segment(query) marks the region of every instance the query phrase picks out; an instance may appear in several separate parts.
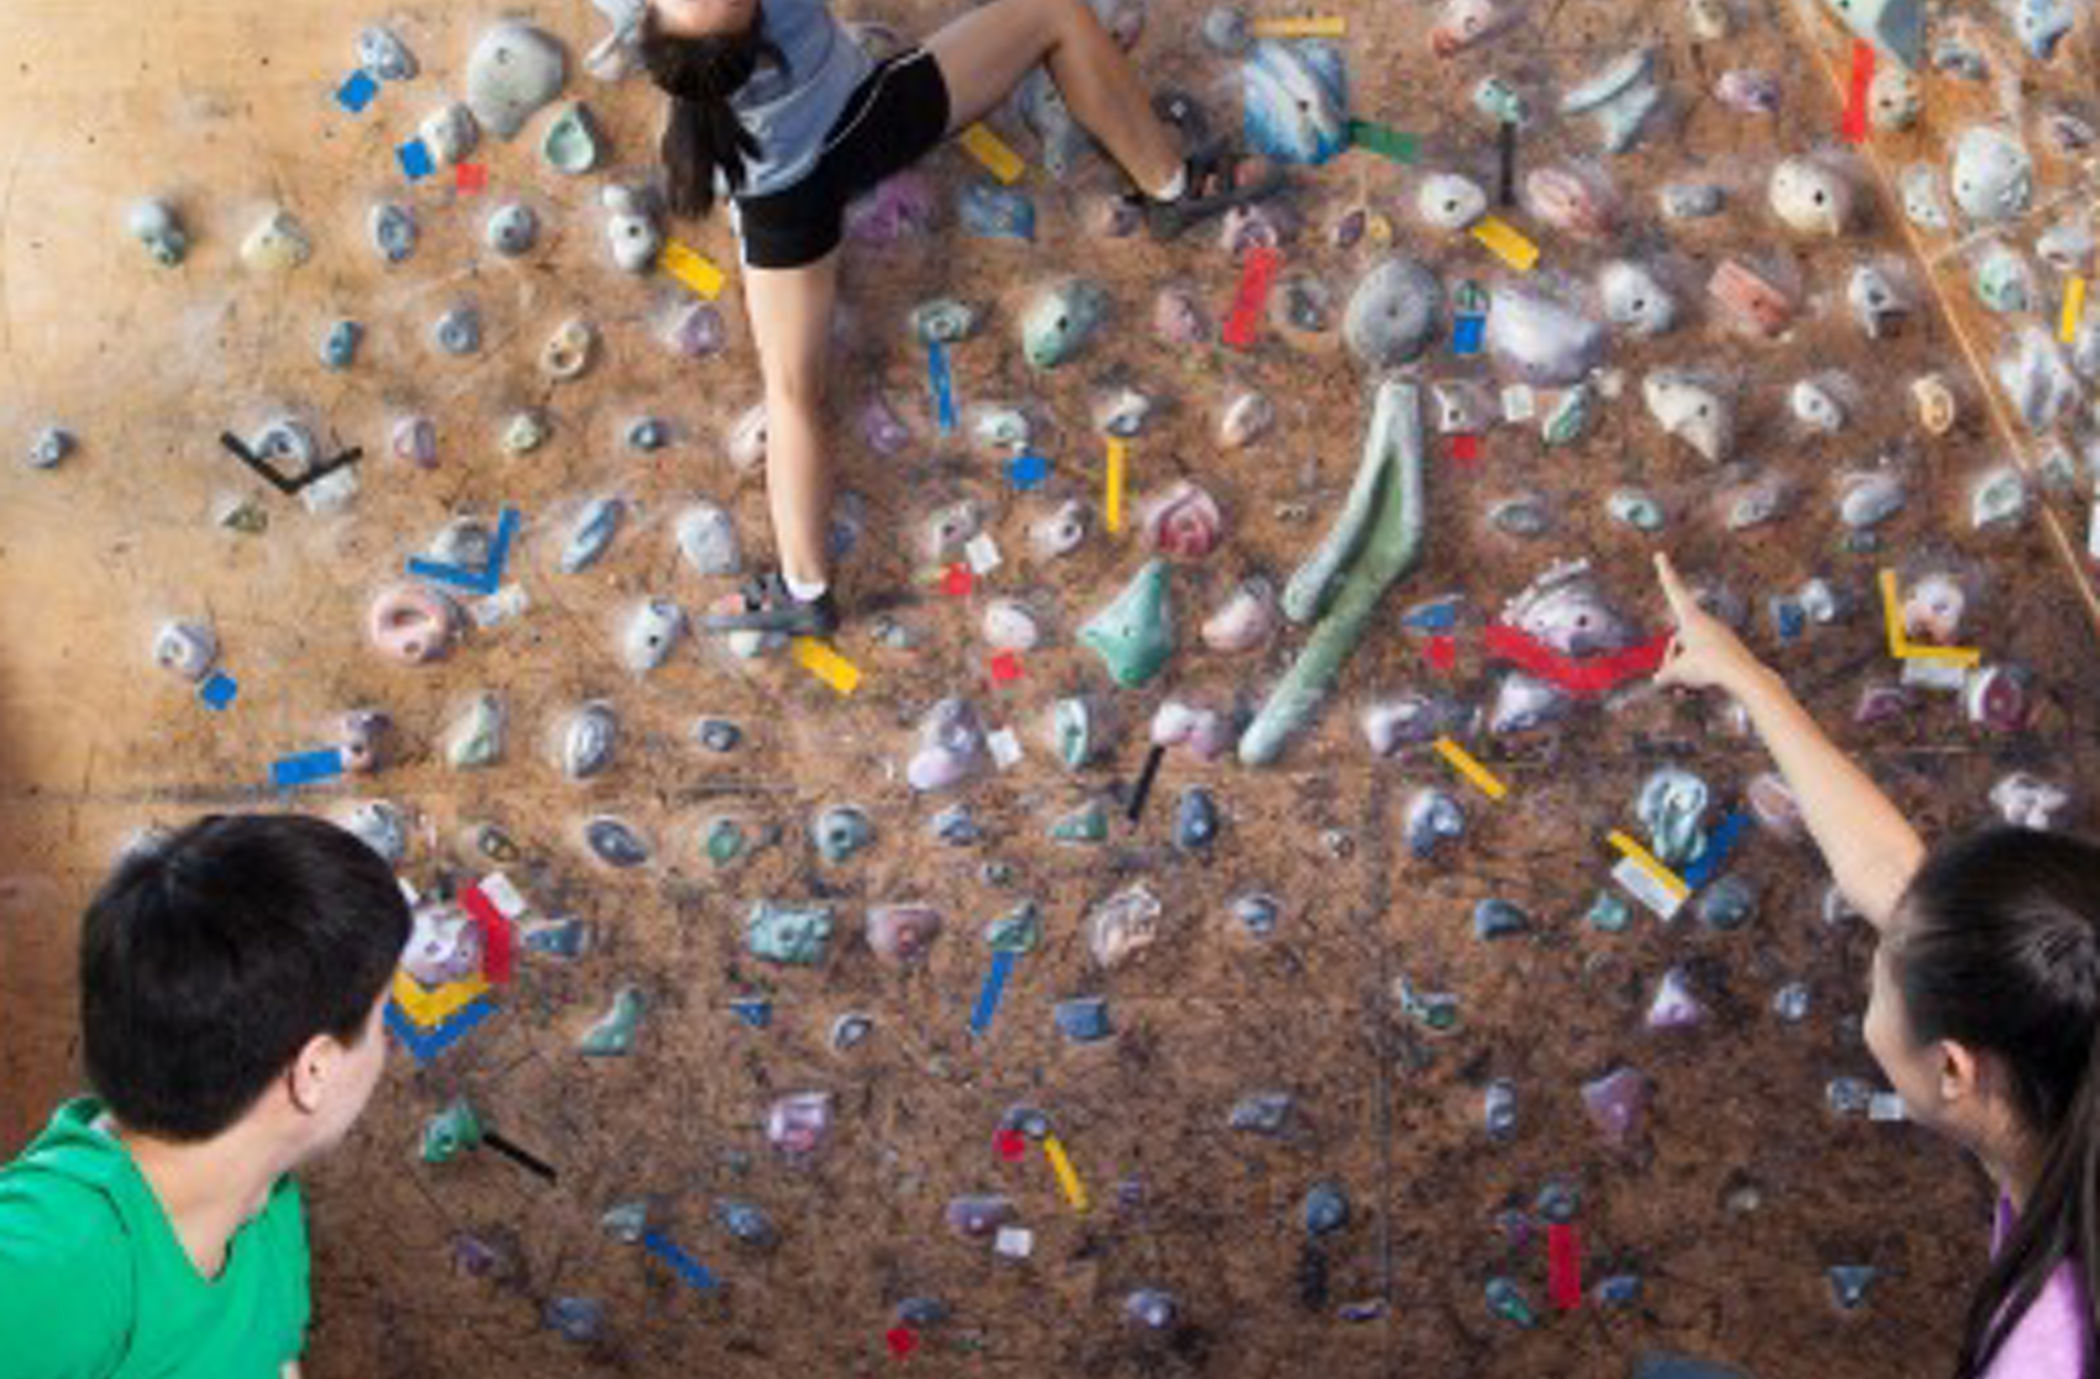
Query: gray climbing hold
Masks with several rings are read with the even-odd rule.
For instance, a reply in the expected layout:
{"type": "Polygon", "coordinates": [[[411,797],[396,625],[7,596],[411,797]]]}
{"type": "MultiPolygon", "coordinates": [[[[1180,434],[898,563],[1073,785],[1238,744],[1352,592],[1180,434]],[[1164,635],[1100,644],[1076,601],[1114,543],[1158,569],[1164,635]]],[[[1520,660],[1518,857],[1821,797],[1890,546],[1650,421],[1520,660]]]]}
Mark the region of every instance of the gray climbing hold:
{"type": "Polygon", "coordinates": [[[2021,329],[2011,347],[1997,359],[1994,370],[2000,384],[2028,429],[2039,433],[2050,430],[2075,407],[2082,392],[2077,376],[2065,361],[2054,335],[2040,326],[2029,324],[2021,329]]]}
{"type": "Polygon", "coordinates": [[[560,110],[548,127],[542,141],[541,156],[550,167],[569,175],[580,175],[596,168],[602,156],[603,139],[595,118],[582,102],[571,102],[560,110]]]}
{"type": "Polygon", "coordinates": [[[363,326],[358,322],[348,319],[339,319],[332,323],[320,342],[318,353],[322,365],[331,371],[345,371],[353,365],[364,334],[363,326]]]}
{"type": "Polygon", "coordinates": [[[810,825],[810,837],[824,860],[834,865],[842,863],[872,844],[875,834],[872,822],[864,810],[852,805],[833,805],[819,812],[810,825]]]}
{"type": "Polygon", "coordinates": [[[1342,331],[1345,342],[1358,361],[1373,370],[1395,367],[1417,357],[1428,344],[1436,328],[1442,292],[1436,275],[1412,258],[1394,256],[1372,269],[1357,285],[1345,310],[1342,331]]]}
{"type": "Polygon", "coordinates": [[[1234,1104],[1229,1113],[1228,1124],[1231,1129],[1270,1135],[1281,1134],[1288,1123],[1294,1104],[1294,1098],[1289,1092],[1265,1091],[1245,1095],[1234,1104]]]}
{"type": "Polygon", "coordinates": [[[618,739],[618,717],[611,704],[604,701],[593,701],[582,706],[568,716],[561,730],[558,755],[560,768],[564,776],[571,781],[583,781],[601,775],[611,764],[618,739]]]}
{"type": "Polygon", "coordinates": [[[1678,767],[1665,767],[1651,774],[1643,784],[1636,801],[1635,812],[1648,834],[1651,852],[1667,866],[1682,867],[1704,853],[1707,839],[1702,826],[1710,801],[1709,789],[1701,779],[1678,767]]]}
{"type": "Polygon", "coordinates": [[[575,520],[558,558],[558,568],[563,573],[577,573],[592,566],[610,545],[625,515],[626,504],[620,497],[604,496],[589,502],[575,520]]]}
{"type": "Polygon", "coordinates": [[[1661,92],[1654,76],[1654,51],[1644,48],[1622,55],[1591,79],[1564,93],[1559,109],[1564,116],[1591,114],[1596,120],[1606,153],[1624,153],[1638,140],[1643,124],[1660,102],[1661,92]]]}
{"type": "Polygon", "coordinates": [[[1472,910],[1472,922],[1475,938],[1483,940],[1493,940],[1522,935],[1531,929],[1531,920],[1524,910],[1506,899],[1490,897],[1478,901],[1472,910]]]}
{"type": "Polygon", "coordinates": [[[1528,491],[1492,504],[1487,513],[1488,524],[1507,535],[1522,538],[1534,538],[1544,535],[1553,525],[1552,510],[1545,496],[1534,491],[1528,491]]]}
{"type": "Polygon", "coordinates": [[[1989,309],[2004,314],[2020,314],[2028,312],[2035,304],[2034,284],[2023,256],[2011,246],[2001,242],[1994,242],[1985,246],[1974,261],[1973,282],[1978,300],[1989,309]]]}
{"type": "Polygon", "coordinates": [[[973,708],[963,699],[951,697],[940,700],[930,709],[920,725],[920,747],[907,764],[907,782],[914,791],[924,793],[950,788],[970,778],[982,768],[986,754],[984,726],[973,708]]]}
{"type": "Polygon", "coordinates": [[[1907,67],[1916,68],[1922,60],[1924,22],[1920,0],[1824,0],[1830,9],[1858,36],[1907,67]]]}
{"type": "Polygon", "coordinates": [[[1724,208],[1726,194],[1722,187],[1709,183],[1673,183],[1662,186],[1657,193],[1659,207],[1665,219],[1676,220],[1706,219],[1719,215],[1724,208]]]}
{"type": "Polygon", "coordinates": [[[1937,233],[1947,232],[1952,226],[1940,192],[1938,173],[1929,163],[1913,163],[1905,167],[1898,180],[1898,193],[1905,216],[1919,229],[1937,233]]]}
{"type": "Polygon", "coordinates": [[[1090,997],[1059,1001],[1053,1008],[1054,1021],[1060,1033],[1074,1043],[1093,1043],[1108,1039],[1113,1033],[1106,998],[1090,997]]]}
{"type": "Polygon", "coordinates": [[[1648,373],[1643,382],[1643,396],[1651,415],[1666,433],[1683,442],[1711,463],[1721,463],[1731,456],[1734,438],[1734,415],[1732,405],[1717,386],[1696,375],[1672,368],[1648,373]]]}
{"type": "Polygon", "coordinates": [[[1740,928],[1754,916],[1757,906],[1757,892],[1750,882],[1738,874],[1731,873],[1718,879],[1701,894],[1696,905],[1696,912],[1699,919],[1710,928],[1725,932],[1740,928]]]}
{"type": "Polygon", "coordinates": [[[1455,797],[1442,789],[1430,788],[1418,792],[1408,803],[1405,818],[1404,833],[1411,855],[1420,860],[1431,859],[1445,842],[1458,840],[1464,836],[1466,825],[1464,810],[1455,797]]]}
{"type": "Polygon", "coordinates": [[[1347,1225],[1350,1215],[1350,1204],[1346,1191],[1338,1184],[1328,1180],[1314,1185],[1308,1192],[1301,1207],[1301,1218],[1307,1234],[1315,1238],[1335,1233],[1347,1225]]]}
{"type": "Polygon", "coordinates": [[[1990,224],[2016,217],[2026,210],[2032,199],[2034,171],[2031,157],[2016,135],[1991,126],[1970,126],[1956,137],[1950,163],[1949,183],[1955,203],[1973,223],[1990,224]]]}
{"type": "Polygon", "coordinates": [[[716,1222],[732,1237],[747,1246],[762,1248],[775,1243],[776,1233],[765,1211],[756,1204],[738,1199],[724,1198],[716,1202],[713,1212],[716,1222]]]}
{"type": "Polygon", "coordinates": [[[1877,68],[1869,85],[1867,96],[1869,117],[1874,129],[1885,132],[1899,132],[1909,129],[1918,121],[1923,109],[1923,91],[1916,75],[1903,68],[1891,65],[1877,68]]]}
{"type": "Polygon", "coordinates": [[[585,843],[591,852],[606,865],[623,870],[641,866],[649,860],[652,850],[639,833],[623,820],[610,816],[598,816],[587,821],[584,830],[585,843]]]}
{"type": "Polygon", "coordinates": [[[686,627],[685,613],[678,605],[668,600],[658,598],[645,601],[631,612],[621,634],[620,650],[623,662],[632,673],[643,674],[660,666],[675,646],[686,627]]]}
{"type": "Polygon", "coordinates": [[[641,417],[630,422],[625,433],[625,441],[630,448],[646,453],[651,453],[661,450],[670,443],[672,436],[670,424],[658,417],[641,417]]]}
{"type": "Polygon", "coordinates": [[[1774,214],[1798,234],[1818,236],[1837,236],[1844,233],[1852,217],[1853,195],[1849,184],[1832,167],[1811,158],[1789,158],[1777,163],[1769,184],[1769,201],[1774,214]]]}
{"type": "Polygon", "coordinates": [[[468,106],[463,103],[453,103],[431,112],[418,126],[419,137],[434,158],[443,165],[455,165],[475,148],[479,140],[480,128],[468,106]]]}
{"type": "Polygon", "coordinates": [[[1242,65],[1245,137],[1250,149],[1278,162],[1322,165],[1349,145],[1347,82],[1342,54],[1334,45],[1318,41],[1286,43],[1258,42],[1242,65]]]}
{"type": "Polygon", "coordinates": [[[77,449],[77,441],[73,433],[63,427],[54,425],[41,428],[32,439],[25,456],[26,463],[33,468],[47,470],[55,468],[77,449]]]}
{"type": "Polygon", "coordinates": [[[1970,514],[1972,528],[1980,531],[1994,528],[2015,526],[2025,517],[2029,504],[2029,493],[2025,478],[2017,468],[2007,465],[1988,470],[1975,484],[1970,493],[1970,514]]]}
{"type": "Polygon", "coordinates": [[[967,846],[982,840],[983,834],[966,804],[957,804],[939,811],[931,822],[931,831],[938,840],[950,846],[967,846]]]}
{"type": "Polygon", "coordinates": [[[446,762],[455,770],[476,769],[496,764],[502,754],[505,722],[501,701],[492,692],[475,694],[448,731],[445,747],[446,762]]]}
{"type": "Polygon", "coordinates": [[[1220,823],[1216,801],[1207,789],[1197,786],[1184,790],[1177,806],[1174,838],[1176,846],[1184,851],[1195,852],[1206,851],[1216,839],[1220,823]]]}
{"type": "Polygon", "coordinates": [[[727,511],[711,503],[700,502],[691,505],[681,512],[674,525],[675,540],[681,554],[697,574],[710,577],[736,575],[742,567],[740,542],[734,520],[727,511]]]}
{"type": "Polygon", "coordinates": [[[539,226],[537,214],[528,206],[519,202],[510,202],[500,206],[491,213],[484,227],[484,239],[490,249],[507,257],[516,257],[529,251],[537,241],[539,226]]]}
{"type": "Polygon", "coordinates": [[[145,199],[133,204],[127,215],[127,229],[146,249],[153,259],[162,266],[172,267],[181,263],[186,256],[188,248],[188,236],[175,211],[167,202],[157,199],[145,199]]]}
{"type": "Polygon", "coordinates": [[[1789,408],[1795,418],[1810,430],[1825,434],[1833,434],[1842,429],[1846,421],[1846,410],[1832,391],[1814,379],[1801,379],[1789,391],[1789,408]]]}
{"type": "Polygon", "coordinates": [[[505,21],[488,30],[470,53],[465,74],[467,102],[480,126],[506,141],[515,137],[529,118],[559,93],[566,77],[566,55],[557,41],[541,30],[519,21],[505,21]]]}
{"type": "Polygon", "coordinates": [[[987,1238],[1018,1216],[1010,1198],[999,1195],[960,1195],[950,1199],[944,1210],[944,1220],[952,1233],[967,1238],[987,1238]]]}
{"type": "Polygon", "coordinates": [[[720,754],[725,754],[736,749],[742,738],[741,729],[733,722],[719,718],[703,718],[695,725],[694,734],[697,741],[708,750],[720,754]]]}
{"type": "Polygon", "coordinates": [[[976,238],[1011,239],[1028,242],[1035,238],[1035,211],[1033,202],[1026,194],[1015,189],[973,181],[962,189],[958,197],[957,221],[964,233],[976,238]]]}
{"type": "Polygon", "coordinates": [[[1253,42],[1251,26],[1244,10],[1235,6],[1219,5],[1206,10],[1199,25],[1199,34],[1205,44],[1220,55],[1235,58],[1244,54],[1253,42]]]}
{"type": "Polygon", "coordinates": [[[171,621],[161,625],[156,631],[151,653],[155,665],[193,683],[201,681],[216,661],[218,653],[217,638],[206,624],[171,621]]]}
{"type": "Polygon", "coordinates": [[[1263,940],[1272,938],[1280,922],[1282,905],[1274,896],[1264,892],[1255,892],[1236,897],[1231,903],[1230,912],[1235,922],[1252,938],[1263,940]]]}
{"type": "Polygon", "coordinates": [[[846,1052],[865,1042],[874,1033],[875,1023],[872,1017],[860,1012],[846,1012],[833,1021],[829,1035],[829,1043],[834,1052],[846,1052]]]}
{"type": "Polygon", "coordinates": [[[1891,518],[1904,507],[1907,496],[1901,477],[1885,470],[1847,475],[1841,478],[1838,505],[1839,518],[1847,527],[1857,531],[1865,531],[1891,518]]]}
{"type": "Polygon", "coordinates": [[[257,271],[286,271],[304,264],[312,255],[311,239],[297,220],[286,210],[274,208],[252,227],[242,246],[239,254],[244,264],[257,271]]]}
{"type": "Polygon", "coordinates": [[[612,184],[601,189],[600,202],[606,213],[605,234],[614,264],[623,271],[639,274],[649,271],[656,262],[663,243],[663,235],[658,220],[658,199],[652,187],[612,184]]]}
{"type": "Polygon", "coordinates": [[[1495,293],[1485,329],[1487,348],[1527,382],[1547,386],[1568,386],[1577,382],[1600,362],[1605,345],[1604,329],[1596,323],[1544,297],[1529,292],[1511,289],[1495,293]]]}
{"type": "Polygon", "coordinates": [[[795,906],[762,899],[753,904],[746,921],[746,943],[753,956],[781,964],[814,966],[822,963],[832,931],[832,910],[827,905],[795,906]]]}
{"type": "Polygon", "coordinates": [[[1606,506],[1607,515],[1613,520],[1647,534],[1652,534],[1661,530],[1666,522],[1666,515],[1660,503],[1648,492],[1635,489],[1618,489],[1608,496],[1606,506]]]}
{"type": "Polygon", "coordinates": [[[1020,324],[1024,355],[1032,366],[1041,369],[1055,368],[1073,360],[1085,349],[1102,325],[1108,309],[1108,296],[1097,286],[1080,278],[1064,279],[1038,291],[1022,314],[1020,324]]]}
{"type": "Polygon", "coordinates": [[[390,28],[375,25],[365,28],[359,35],[356,49],[358,66],[371,75],[383,81],[395,82],[411,80],[418,75],[419,65],[411,50],[390,28]]]}
{"type": "Polygon", "coordinates": [[[1415,200],[1417,214],[1432,228],[1448,232],[1465,231],[1487,213],[1488,197],[1485,190],[1470,178],[1455,173],[1436,173],[1425,179],[1417,189],[1415,200]]]}
{"type": "Polygon", "coordinates": [[[432,335],[433,342],[440,351],[453,356],[465,356],[477,352],[481,344],[481,321],[478,308],[470,303],[455,306],[440,316],[433,326],[432,335]]]}
{"type": "Polygon", "coordinates": [[[368,225],[370,240],[375,250],[387,264],[396,264],[404,261],[413,253],[418,237],[417,225],[412,212],[401,203],[383,202],[372,207],[368,225]]]}
{"type": "Polygon", "coordinates": [[[1676,322],[1676,304],[1672,295],[1646,266],[1627,260],[1616,260],[1605,265],[1598,275],[1597,288],[1605,319],[1620,330],[1637,337],[1648,337],[1668,332],[1676,322]]]}
{"type": "Polygon", "coordinates": [[[1143,883],[1137,883],[1113,895],[1090,910],[1086,921],[1089,949],[1097,964],[1106,969],[1113,968],[1152,945],[1159,936],[1162,908],[1160,902],[1143,883]]]}
{"type": "Polygon", "coordinates": [[[1510,1079],[1494,1079],[1486,1088],[1483,1095],[1483,1118],[1485,1131],[1492,1140],[1505,1141],[1514,1138],[1518,1128],[1517,1088],[1510,1079]]]}
{"type": "Polygon", "coordinates": [[[500,437],[500,444],[506,452],[515,455],[530,453],[544,444],[551,434],[551,426],[545,414],[536,408],[529,408],[515,413],[506,421],[500,437]]]}

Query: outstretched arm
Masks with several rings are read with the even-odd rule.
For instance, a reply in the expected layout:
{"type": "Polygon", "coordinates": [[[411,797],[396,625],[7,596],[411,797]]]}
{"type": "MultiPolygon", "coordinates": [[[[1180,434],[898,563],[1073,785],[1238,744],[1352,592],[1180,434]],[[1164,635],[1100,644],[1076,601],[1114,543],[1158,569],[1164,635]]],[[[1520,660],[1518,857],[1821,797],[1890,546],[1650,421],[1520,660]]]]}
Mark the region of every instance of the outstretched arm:
{"type": "Polygon", "coordinates": [[[1798,801],[1805,822],[1844,896],[1878,929],[1884,927],[1926,851],[1917,833],[1862,769],[1833,744],[1775,673],[1760,663],[1727,626],[1698,607],[1666,555],[1657,554],[1657,570],[1678,631],[1655,683],[1694,689],[1718,688],[1739,700],[1798,801]]]}

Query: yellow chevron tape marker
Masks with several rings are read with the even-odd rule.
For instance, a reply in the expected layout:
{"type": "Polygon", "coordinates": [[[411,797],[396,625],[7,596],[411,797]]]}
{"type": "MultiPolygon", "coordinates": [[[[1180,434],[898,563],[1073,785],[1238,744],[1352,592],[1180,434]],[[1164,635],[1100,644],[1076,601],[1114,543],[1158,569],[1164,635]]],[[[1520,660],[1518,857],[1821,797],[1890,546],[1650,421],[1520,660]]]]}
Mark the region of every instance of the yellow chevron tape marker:
{"type": "Polygon", "coordinates": [[[725,282],[724,273],[712,261],[678,240],[668,239],[659,253],[658,266],[703,298],[711,300],[718,296],[725,282]]]}
{"type": "Polygon", "coordinates": [[[1089,1200],[1085,1189],[1060,1141],[1053,1134],[1044,1138],[1043,1143],[1046,1156],[1069,1203],[1076,1212],[1084,1213],[1088,1210],[1089,1200]]]}
{"type": "Polygon", "coordinates": [[[1121,533],[1123,522],[1123,497],[1126,478],[1127,442],[1119,437],[1109,437],[1106,442],[1106,469],[1104,479],[1104,519],[1107,530],[1112,534],[1121,533]]]}
{"type": "Polygon", "coordinates": [[[1514,227],[1494,216],[1485,216],[1471,227],[1472,236],[1504,262],[1519,272],[1530,272],[1541,256],[1538,247],[1514,227]]]}
{"type": "Polygon", "coordinates": [[[412,1022],[425,1029],[435,1027],[489,990],[486,980],[478,976],[449,983],[434,989],[425,988],[403,970],[397,968],[392,985],[392,998],[412,1022]]]}
{"type": "Polygon", "coordinates": [[[1691,888],[1677,873],[1657,858],[1636,840],[1618,829],[1607,834],[1607,840],[1629,860],[1633,862],[1680,901],[1689,896],[1691,888]]]}
{"type": "Polygon", "coordinates": [[[1435,749],[1444,760],[1491,800],[1501,800],[1507,793],[1507,786],[1483,765],[1448,737],[1441,736],[1435,740],[1435,749]]]}
{"type": "Polygon", "coordinates": [[[791,654],[795,661],[842,696],[851,696],[863,677],[858,667],[823,642],[810,637],[798,636],[792,641],[791,654]]]}
{"type": "Polygon", "coordinates": [[[965,128],[959,136],[961,146],[1000,182],[1010,184],[1019,179],[1025,168],[1025,163],[1015,151],[988,128],[980,123],[973,123],[965,128]]]}

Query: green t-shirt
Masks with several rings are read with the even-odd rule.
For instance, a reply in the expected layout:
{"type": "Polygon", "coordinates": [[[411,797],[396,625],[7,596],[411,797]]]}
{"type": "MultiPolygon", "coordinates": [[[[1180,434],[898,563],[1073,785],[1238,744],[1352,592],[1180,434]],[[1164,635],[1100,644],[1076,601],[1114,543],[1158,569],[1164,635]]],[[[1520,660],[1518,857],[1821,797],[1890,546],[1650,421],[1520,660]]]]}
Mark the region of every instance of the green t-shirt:
{"type": "Polygon", "coordinates": [[[278,1379],[283,1365],[301,1354],[309,1316],[309,1260],[302,1199],[289,1177],[273,1187],[263,1210],[233,1234],[220,1276],[207,1281],[185,1253],[166,1214],[122,1142],[96,1125],[103,1107],[90,1097],[59,1106],[47,1128],[16,1161],[0,1169],[0,1366],[0,1379],[278,1379]]]}

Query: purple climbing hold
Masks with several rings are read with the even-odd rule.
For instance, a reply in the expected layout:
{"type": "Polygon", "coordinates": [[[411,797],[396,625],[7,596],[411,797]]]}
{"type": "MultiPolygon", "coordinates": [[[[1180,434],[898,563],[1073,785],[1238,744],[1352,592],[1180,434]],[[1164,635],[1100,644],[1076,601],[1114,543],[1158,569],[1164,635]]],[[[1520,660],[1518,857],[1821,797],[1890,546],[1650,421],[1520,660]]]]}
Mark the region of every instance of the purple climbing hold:
{"type": "Polygon", "coordinates": [[[1581,1097],[1586,1112],[1608,1146],[1621,1151],[1631,1150],[1639,1141],[1645,1126],[1645,1118],[1653,1096],[1653,1086],[1643,1074],[1632,1068],[1621,1067],[1582,1086],[1581,1097]]]}

